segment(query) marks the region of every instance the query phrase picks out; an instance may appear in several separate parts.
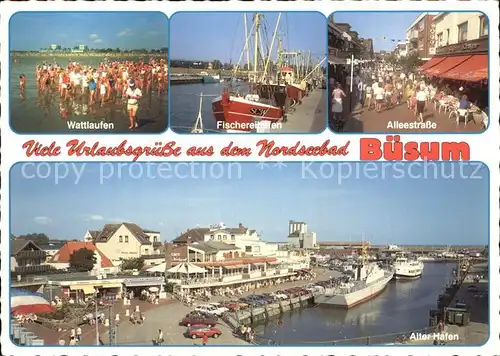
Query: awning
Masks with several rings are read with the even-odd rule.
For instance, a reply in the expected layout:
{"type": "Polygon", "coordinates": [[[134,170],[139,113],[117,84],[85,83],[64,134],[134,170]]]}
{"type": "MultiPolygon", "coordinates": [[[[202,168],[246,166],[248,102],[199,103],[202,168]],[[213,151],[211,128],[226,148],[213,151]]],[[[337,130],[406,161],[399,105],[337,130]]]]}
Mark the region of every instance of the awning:
{"type": "Polygon", "coordinates": [[[93,285],[71,285],[70,288],[70,290],[81,290],[86,295],[94,294],[95,293],[95,289],[93,285]]]}
{"type": "Polygon", "coordinates": [[[129,281],[125,282],[125,286],[128,287],[139,287],[156,286],[161,285],[161,282],[149,281],[143,281],[139,280],[137,281],[129,281]]]}
{"type": "Polygon", "coordinates": [[[122,284],[120,283],[111,283],[109,284],[104,284],[100,287],[103,288],[121,288],[122,284]]]}
{"type": "Polygon", "coordinates": [[[223,268],[228,269],[238,269],[246,267],[244,266],[246,265],[239,264],[237,265],[223,266],[223,268]]]}
{"type": "Polygon", "coordinates": [[[459,65],[464,62],[472,56],[469,55],[464,55],[466,56],[461,56],[445,57],[445,60],[444,60],[440,63],[432,67],[427,70],[424,70],[425,73],[430,76],[436,76],[440,77],[443,74],[459,65]]]}
{"type": "Polygon", "coordinates": [[[267,262],[268,264],[273,265],[277,265],[281,262],[275,261],[271,261],[273,262],[267,262]]]}
{"type": "Polygon", "coordinates": [[[440,77],[456,80],[460,80],[474,82],[483,80],[488,78],[488,54],[478,54],[472,56],[468,59],[452,69],[442,75],[440,77]]]}
{"type": "Polygon", "coordinates": [[[419,67],[419,71],[424,71],[431,68],[444,61],[447,57],[434,57],[432,58],[421,66],[419,67]]]}

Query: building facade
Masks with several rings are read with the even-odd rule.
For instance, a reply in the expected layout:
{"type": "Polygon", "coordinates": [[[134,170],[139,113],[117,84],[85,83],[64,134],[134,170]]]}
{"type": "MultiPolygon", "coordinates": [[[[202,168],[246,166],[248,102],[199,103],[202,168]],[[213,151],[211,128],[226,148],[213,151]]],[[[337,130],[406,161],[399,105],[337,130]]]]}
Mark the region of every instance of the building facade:
{"type": "Polygon", "coordinates": [[[95,243],[96,247],[106,255],[116,265],[120,265],[122,260],[142,257],[146,260],[146,264],[155,264],[164,262],[164,254],[162,250],[162,245],[160,232],[143,229],[136,224],[128,223],[122,223],[120,224],[108,224],[104,225],[103,229],[98,231],[88,230],[84,236],[84,241],[91,241],[95,243]]]}
{"type": "Polygon", "coordinates": [[[51,267],[45,264],[46,258],[46,252],[41,249],[37,244],[29,240],[18,239],[10,241],[10,270],[18,275],[23,275],[48,271],[51,267]]]}
{"type": "Polygon", "coordinates": [[[310,249],[317,247],[317,240],[316,233],[312,232],[308,232],[307,225],[305,222],[299,222],[291,220],[289,223],[289,228],[288,241],[289,245],[295,248],[299,248],[310,249]]]}
{"type": "Polygon", "coordinates": [[[263,241],[257,231],[246,227],[241,223],[235,228],[228,227],[223,223],[215,224],[208,227],[189,229],[172,241],[175,245],[193,244],[197,242],[210,242],[223,243],[231,245],[245,253],[257,256],[266,256],[273,255],[278,248],[278,244],[269,243],[263,241]]]}
{"type": "Polygon", "coordinates": [[[416,53],[421,60],[428,60],[435,55],[436,43],[436,32],[435,30],[434,17],[438,14],[434,13],[422,13],[410,26],[407,30],[406,35],[406,40],[407,46],[406,50],[408,54],[416,53]]]}
{"type": "Polygon", "coordinates": [[[487,39],[488,35],[488,19],[484,14],[476,12],[453,12],[451,13],[441,13],[435,16],[434,20],[436,36],[436,45],[438,48],[480,39],[487,39]]]}

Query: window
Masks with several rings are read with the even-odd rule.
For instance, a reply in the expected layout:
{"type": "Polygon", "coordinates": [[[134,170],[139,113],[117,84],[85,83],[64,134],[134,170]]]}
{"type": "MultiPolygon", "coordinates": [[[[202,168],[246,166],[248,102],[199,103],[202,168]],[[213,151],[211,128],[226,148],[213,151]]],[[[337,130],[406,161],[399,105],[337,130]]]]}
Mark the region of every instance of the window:
{"type": "Polygon", "coordinates": [[[458,42],[463,42],[467,41],[468,23],[469,22],[465,22],[459,25],[458,26],[458,42]]]}
{"type": "Polygon", "coordinates": [[[450,29],[447,29],[446,32],[446,41],[445,45],[449,45],[450,37],[450,29]]]}
{"type": "Polygon", "coordinates": [[[235,240],[235,236],[233,233],[231,236],[231,240],[235,241],[233,240],[235,240]]]}
{"type": "Polygon", "coordinates": [[[437,34],[437,46],[440,47],[442,46],[444,42],[443,38],[443,34],[442,32],[437,34]]]}
{"type": "Polygon", "coordinates": [[[480,36],[488,36],[488,20],[486,16],[481,16],[480,19],[480,36]]]}
{"type": "Polygon", "coordinates": [[[221,239],[221,235],[218,235],[217,237],[220,242],[221,239]]]}
{"type": "Polygon", "coordinates": [[[214,235],[210,235],[210,240],[214,240],[214,235]]]}
{"type": "Polygon", "coordinates": [[[120,235],[119,238],[119,242],[122,243],[123,241],[123,236],[120,235]]]}
{"type": "Polygon", "coordinates": [[[125,243],[128,243],[129,241],[129,236],[125,236],[125,243]]]}
{"type": "Polygon", "coordinates": [[[245,246],[245,252],[250,252],[248,253],[252,252],[252,246],[245,246]]]}

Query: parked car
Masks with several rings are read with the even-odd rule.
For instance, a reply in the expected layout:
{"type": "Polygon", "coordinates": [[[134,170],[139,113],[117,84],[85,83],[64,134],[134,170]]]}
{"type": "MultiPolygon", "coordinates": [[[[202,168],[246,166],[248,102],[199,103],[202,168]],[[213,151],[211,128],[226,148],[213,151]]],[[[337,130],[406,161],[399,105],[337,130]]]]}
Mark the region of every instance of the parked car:
{"type": "Polygon", "coordinates": [[[282,292],[276,292],[275,295],[278,299],[284,300],[289,299],[289,296],[282,292]]]}
{"type": "Polygon", "coordinates": [[[216,308],[220,313],[220,315],[221,315],[229,311],[229,308],[228,308],[224,305],[221,303],[220,303],[213,302],[208,304],[216,308]]]}
{"type": "Polygon", "coordinates": [[[211,304],[203,304],[195,307],[195,311],[197,312],[204,313],[212,315],[220,316],[229,309],[225,308],[219,308],[211,304]]]}
{"type": "Polygon", "coordinates": [[[220,303],[222,307],[226,308],[230,311],[233,312],[237,310],[239,308],[241,308],[241,304],[236,301],[224,301],[220,303]]]}
{"type": "Polygon", "coordinates": [[[185,317],[180,321],[179,325],[183,326],[200,325],[212,326],[217,325],[218,321],[217,317],[213,316],[204,316],[200,315],[190,314],[185,317]]]}
{"type": "Polygon", "coordinates": [[[188,327],[185,333],[186,336],[192,338],[192,339],[201,338],[206,335],[207,337],[218,338],[222,333],[222,331],[217,328],[204,325],[195,325],[188,327]]]}

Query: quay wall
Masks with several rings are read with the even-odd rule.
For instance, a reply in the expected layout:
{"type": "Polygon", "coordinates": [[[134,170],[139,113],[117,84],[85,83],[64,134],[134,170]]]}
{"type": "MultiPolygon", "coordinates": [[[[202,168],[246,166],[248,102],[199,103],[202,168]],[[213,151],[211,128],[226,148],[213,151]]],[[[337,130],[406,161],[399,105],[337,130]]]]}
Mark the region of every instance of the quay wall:
{"type": "Polygon", "coordinates": [[[203,79],[202,77],[188,76],[171,76],[169,80],[170,84],[171,85],[190,84],[201,84],[203,83],[203,79]]]}
{"type": "Polygon", "coordinates": [[[238,323],[235,327],[243,325],[249,325],[268,320],[276,316],[292,310],[296,310],[314,305],[314,295],[312,294],[291,298],[286,300],[282,300],[262,306],[237,311],[234,313],[227,313],[229,314],[226,318],[232,320],[229,323],[232,327],[234,322],[238,323]]]}

